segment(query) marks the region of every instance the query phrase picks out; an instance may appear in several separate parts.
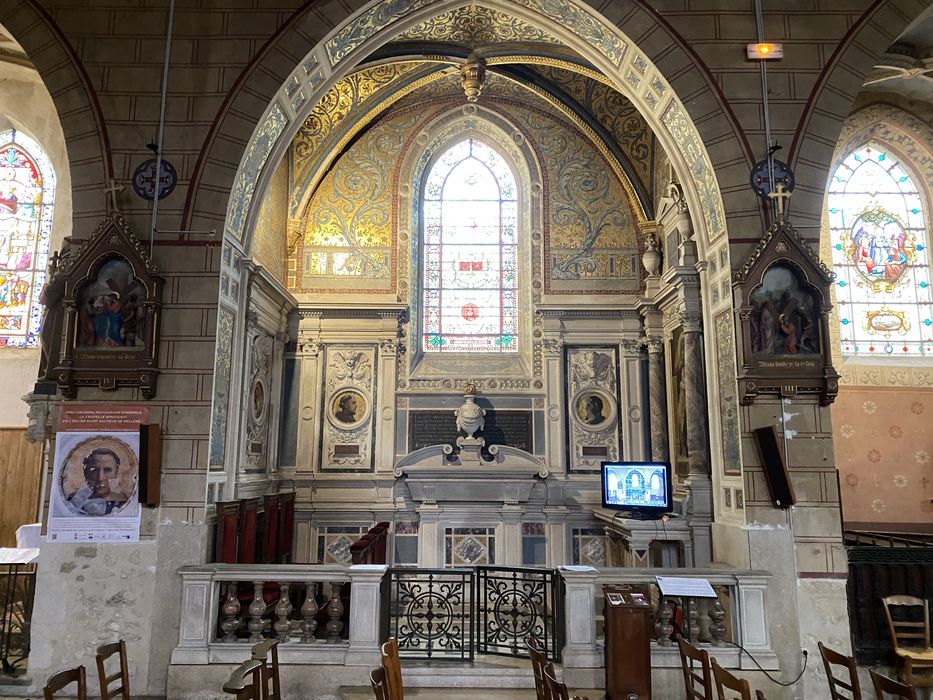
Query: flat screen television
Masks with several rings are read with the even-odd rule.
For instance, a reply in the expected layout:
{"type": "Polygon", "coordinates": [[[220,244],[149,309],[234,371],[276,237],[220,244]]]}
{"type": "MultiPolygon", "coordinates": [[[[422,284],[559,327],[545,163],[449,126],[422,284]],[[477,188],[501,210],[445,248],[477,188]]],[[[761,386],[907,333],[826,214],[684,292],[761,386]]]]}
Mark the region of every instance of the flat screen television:
{"type": "Polygon", "coordinates": [[[656,519],[672,511],[672,471],[670,462],[620,462],[603,462],[601,466],[603,507],[628,512],[630,517],[644,519],[656,519]]]}

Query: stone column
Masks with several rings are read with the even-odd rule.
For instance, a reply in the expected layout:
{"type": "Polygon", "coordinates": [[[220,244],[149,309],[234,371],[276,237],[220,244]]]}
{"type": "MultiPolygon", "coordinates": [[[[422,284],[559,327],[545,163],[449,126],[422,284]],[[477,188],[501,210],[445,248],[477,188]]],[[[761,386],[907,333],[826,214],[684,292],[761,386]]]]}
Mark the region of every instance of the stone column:
{"type": "Polygon", "coordinates": [[[395,394],[397,379],[399,340],[394,337],[380,340],[378,359],[377,382],[375,398],[375,409],[373,413],[376,431],[376,442],[374,466],[376,472],[390,473],[394,470],[395,452],[395,435],[396,423],[395,394]]]}
{"type": "Polygon", "coordinates": [[[712,491],[708,453],[708,422],[705,377],[702,348],[701,323],[699,311],[690,310],[681,314],[684,346],[684,375],[687,427],[688,475],[685,484],[688,494],[686,515],[693,534],[694,548],[694,566],[701,567],[706,566],[712,561],[711,527],[712,515],[712,491]]]}
{"type": "Polygon", "coordinates": [[[381,656],[380,625],[382,618],[380,586],[387,569],[387,565],[352,565],[348,568],[351,579],[350,619],[349,624],[349,646],[345,659],[345,665],[371,667],[379,663],[381,656]]]}
{"type": "Polygon", "coordinates": [[[668,430],[666,380],[664,372],[664,345],[663,340],[660,336],[650,335],[645,337],[643,341],[648,353],[648,377],[650,424],[650,436],[651,460],[665,462],[669,460],[669,434],[668,430]]]}
{"type": "Polygon", "coordinates": [[[542,356],[544,367],[546,394],[546,421],[545,438],[547,466],[552,473],[564,473],[566,469],[565,429],[563,361],[563,339],[547,337],[542,341],[542,356]]]}
{"type": "Polygon", "coordinates": [[[621,355],[621,374],[620,378],[621,402],[619,420],[622,433],[623,458],[633,460],[645,459],[648,451],[645,441],[643,397],[643,388],[644,384],[641,341],[634,337],[622,341],[620,345],[621,355]]]}
{"type": "MultiPolygon", "coordinates": [[[[296,355],[300,358],[299,401],[299,421],[297,447],[297,473],[310,476],[318,466],[319,458],[319,441],[321,417],[318,410],[321,404],[321,394],[323,383],[323,371],[321,354],[324,348],[319,335],[319,328],[303,328],[299,330],[296,355]]],[[[301,319],[304,327],[305,319],[301,319]]]]}

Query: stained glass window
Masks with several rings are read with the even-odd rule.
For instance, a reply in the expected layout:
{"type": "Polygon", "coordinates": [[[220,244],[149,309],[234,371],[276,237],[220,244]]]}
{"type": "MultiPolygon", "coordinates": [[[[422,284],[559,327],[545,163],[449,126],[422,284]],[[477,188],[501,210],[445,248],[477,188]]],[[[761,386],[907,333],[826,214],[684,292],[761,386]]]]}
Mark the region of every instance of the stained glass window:
{"type": "Polygon", "coordinates": [[[515,178],[509,166],[497,152],[485,143],[469,138],[457,143],[444,152],[432,167],[426,180],[423,198],[423,296],[422,347],[425,352],[508,352],[517,350],[517,206],[515,178]]]}
{"type": "Polygon", "coordinates": [[[931,284],[923,199],[914,179],[891,152],[881,145],[870,143],[850,153],[837,168],[831,179],[828,198],[828,211],[834,269],[836,273],[835,297],[840,326],[841,349],[845,356],[933,356],[933,308],[931,304],[931,284]]]}
{"type": "Polygon", "coordinates": [[[38,298],[45,281],[50,241],[55,183],[52,167],[44,152],[34,140],[15,130],[0,131],[0,346],[37,347],[42,308],[38,298]]]}

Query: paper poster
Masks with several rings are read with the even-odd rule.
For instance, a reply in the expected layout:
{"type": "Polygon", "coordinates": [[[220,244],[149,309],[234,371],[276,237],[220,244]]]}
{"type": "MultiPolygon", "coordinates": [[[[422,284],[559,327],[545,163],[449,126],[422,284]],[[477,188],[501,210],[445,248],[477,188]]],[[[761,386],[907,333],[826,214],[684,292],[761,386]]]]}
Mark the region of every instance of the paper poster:
{"type": "Polygon", "coordinates": [[[140,458],[139,453],[139,425],[148,422],[147,407],[69,404],[62,407],[57,437],[50,503],[47,541],[80,541],[135,542],[139,540],[140,507],[138,495],[140,458]]]}

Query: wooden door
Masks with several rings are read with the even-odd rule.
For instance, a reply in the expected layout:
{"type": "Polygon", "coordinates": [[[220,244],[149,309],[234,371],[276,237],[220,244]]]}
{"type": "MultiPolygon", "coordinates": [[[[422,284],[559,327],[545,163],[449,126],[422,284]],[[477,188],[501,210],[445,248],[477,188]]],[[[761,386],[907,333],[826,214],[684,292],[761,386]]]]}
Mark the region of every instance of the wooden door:
{"type": "Polygon", "coordinates": [[[25,428],[0,428],[0,493],[3,499],[0,509],[0,547],[14,547],[16,543],[15,531],[20,525],[36,522],[42,473],[41,468],[41,444],[32,444],[25,439],[25,428]]]}

